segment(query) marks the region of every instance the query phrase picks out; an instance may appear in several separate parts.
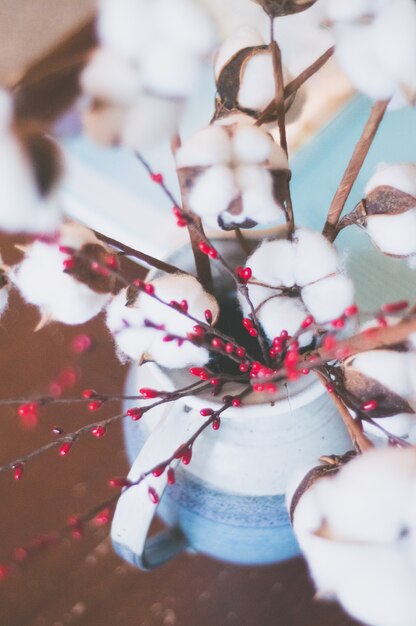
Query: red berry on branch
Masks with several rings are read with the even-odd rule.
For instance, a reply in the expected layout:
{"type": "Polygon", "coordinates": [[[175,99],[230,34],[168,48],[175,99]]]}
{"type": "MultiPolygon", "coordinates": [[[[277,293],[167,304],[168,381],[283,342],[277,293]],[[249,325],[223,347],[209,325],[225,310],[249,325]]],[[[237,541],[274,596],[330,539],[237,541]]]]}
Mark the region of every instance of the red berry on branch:
{"type": "Polygon", "coordinates": [[[161,465],[157,467],[152,471],[152,475],[155,477],[159,477],[164,473],[165,469],[165,465],[161,465]]]}
{"type": "Polygon", "coordinates": [[[75,337],[72,341],[70,346],[72,352],[77,354],[81,354],[89,350],[92,346],[92,340],[90,336],[86,334],[80,334],[75,337]]]}
{"type": "Polygon", "coordinates": [[[115,488],[122,488],[130,486],[132,484],[130,480],[126,477],[120,476],[112,478],[108,481],[109,486],[115,488]]]}
{"type": "Polygon", "coordinates": [[[99,410],[103,405],[103,401],[101,400],[94,400],[90,402],[89,402],[87,406],[88,410],[92,412],[99,410]]]}
{"type": "Polygon", "coordinates": [[[244,358],[246,355],[246,351],[244,347],[237,347],[235,351],[237,356],[240,358],[244,358]]]}
{"type": "Polygon", "coordinates": [[[359,310],[357,305],[351,305],[345,309],[344,314],[347,317],[351,317],[357,315],[359,310]]]}
{"type": "Polygon", "coordinates": [[[143,409],[138,407],[133,407],[128,409],[126,413],[133,421],[137,421],[142,417],[143,413],[143,409]]]}
{"type": "Polygon", "coordinates": [[[91,431],[92,435],[97,438],[101,438],[102,437],[106,434],[106,430],[105,426],[101,425],[96,425],[91,431]]]}
{"type": "Polygon", "coordinates": [[[222,340],[216,337],[214,337],[211,341],[211,343],[212,347],[217,349],[222,350],[224,347],[222,340]]]}
{"type": "Polygon", "coordinates": [[[204,316],[207,323],[210,324],[212,323],[213,319],[212,311],[208,309],[207,308],[204,312],[204,316]]]}
{"type": "Polygon", "coordinates": [[[192,447],[190,446],[186,448],[181,457],[181,460],[184,465],[188,465],[191,461],[192,457],[192,447]]]}
{"type": "Polygon", "coordinates": [[[236,407],[240,407],[241,405],[241,399],[237,397],[234,397],[232,400],[232,406],[236,407]]]}
{"type": "Polygon", "coordinates": [[[72,442],[65,442],[60,446],[59,451],[60,456],[64,457],[68,455],[72,447],[72,442]]]}
{"type": "Polygon", "coordinates": [[[158,494],[154,488],[153,487],[149,487],[148,490],[148,495],[151,502],[156,505],[158,504],[160,499],[158,494]]]}
{"type": "Polygon", "coordinates": [[[163,182],[163,175],[160,173],[151,173],[150,176],[151,180],[155,183],[158,184],[162,184],[163,182]]]}
{"type": "Polygon", "coordinates": [[[24,468],[23,464],[19,464],[21,463],[14,465],[12,469],[13,469],[13,476],[14,480],[18,481],[22,479],[24,468]]]}
{"type": "Polygon", "coordinates": [[[363,403],[360,408],[363,411],[371,411],[375,410],[378,406],[378,402],[374,399],[370,400],[369,400],[363,403]]]}
{"type": "Polygon", "coordinates": [[[214,418],[212,422],[212,429],[215,431],[219,430],[221,423],[220,418],[216,417],[218,418],[214,418]]]}
{"type": "Polygon", "coordinates": [[[68,272],[74,269],[76,264],[75,259],[73,258],[68,258],[70,259],[65,259],[63,262],[63,267],[65,269],[63,270],[68,272]]]}
{"type": "Polygon", "coordinates": [[[200,415],[203,417],[207,417],[213,414],[214,412],[212,408],[204,408],[200,410],[200,415]]]}
{"type": "Polygon", "coordinates": [[[143,397],[147,399],[152,399],[160,396],[160,392],[154,389],[150,388],[140,388],[139,390],[139,394],[143,397]]]}
{"type": "Polygon", "coordinates": [[[81,394],[82,398],[86,399],[90,399],[97,396],[97,392],[93,389],[84,389],[81,394]]]}
{"type": "Polygon", "coordinates": [[[393,303],[387,303],[382,306],[381,309],[384,313],[393,313],[398,312],[405,309],[409,307],[409,302],[405,300],[400,300],[402,301],[391,302],[393,303]]]}
{"type": "Polygon", "coordinates": [[[314,323],[314,319],[313,316],[309,315],[303,320],[303,321],[300,328],[305,329],[309,327],[314,323]]]}
{"type": "Polygon", "coordinates": [[[154,286],[150,283],[146,283],[144,286],[144,290],[146,294],[150,295],[154,295],[155,291],[155,290],[154,286]]]}
{"type": "Polygon", "coordinates": [[[176,481],[174,469],[170,467],[168,470],[167,475],[167,482],[170,486],[171,485],[175,484],[176,481]]]}

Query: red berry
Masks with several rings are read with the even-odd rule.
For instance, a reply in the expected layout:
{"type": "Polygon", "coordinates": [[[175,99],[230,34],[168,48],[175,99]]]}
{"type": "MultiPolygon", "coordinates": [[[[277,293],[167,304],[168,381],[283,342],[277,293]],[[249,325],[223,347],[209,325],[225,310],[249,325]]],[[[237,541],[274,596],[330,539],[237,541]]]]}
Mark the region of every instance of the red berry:
{"type": "Polygon", "coordinates": [[[204,313],[205,318],[207,323],[210,324],[212,323],[213,319],[212,311],[208,309],[206,309],[204,313]]]}
{"type": "Polygon", "coordinates": [[[377,401],[373,399],[374,400],[369,400],[363,403],[360,408],[361,408],[362,411],[371,411],[375,410],[378,406],[378,402],[377,401]]]}
{"type": "Polygon", "coordinates": [[[163,182],[163,175],[160,173],[151,173],[150,176],[151,180],[156,183],[158,184],[162,184],[163,182]]]}
{"type": "Polygon", "coordinates": [[[140,388],[139,390],[139,394],[143,397],[147,399],[152,399],[160,396],[160,392],[154,389],[148,388],[140,388]]]}
{"type": "Polygon", "coordinates": [[[357,315],[358,311],[359,310],[357,305],[351,305],[345,309],[344,314],[347,317],[351,317],[357,315]]]}
{"type": "Polygon", "coordinates": [[[84,389],[81,394],[82,398],[86,399],[90,399],[97,396],[97,392],[93,389],[84,389]]]}
{"type": "Polygon", "coordinates": [[[210,380],[210,384],[214,386],[216,386],[220,384],[220,379],[218,378],[211,378],[210,380]]]}
{"type": "Polygon", "coordinates": [[[235,407],[240,407],[241,405],[241,399],[237,397],[236,397],[232,399],[232,405],[235,407]]]}
{"type": "Polygon", "coordinates": [[[155,293],[155,289],[153,285],[150,283],[148,283],[144,285],[144,289],[145,293],[149,295],[153,295],[155,293]]]}
{"type": "Polygon", "coordinates": [[[89,350],[92,346],[92,340],[90,336],[85,334],[80,334],[73,339],[71,343],[71,350],[73,353],[80,354],[85,352],[89,350]]]}
{"type": "Polygon", "coordinates": [[[156,505],[158,504],[160,499],[159,496],[156,491],[153,487],[149,487],[148,490],[148,495],[151,502],[156,505]]]}
{"type": "Polygon", "coordinates": [[[126,413],[133,421],[137,421],[142,417],[143,413],[143,409],[142,409],[138,407],[133,407],[128,409],[126,413]]]}
{"type": "Polygon", "coordinates": [[[400,301],[389,303],[384,304],[381,308],[381,310],[385,313],[394,313],[402,310],[408,308],[409,304],[409,302],[405,300],[401,300],[403,301],[400,301]]]}
{"type": "Polygon", "coordinates": [[[224,346],[224,345],[221,339],[214,337],[211,341],[211,343],[212,347],[217,349],[222,350],[224,346]]]}
{"type": "Polygon", "coordinates": [[[214,413],[213,409],[209,408],[204,408],[200,410],[200,415],[203,417],[207,417],[213,414],[214,413]]]}
{"type": "Polygon", "coordinates": [[[161,465],[157,467],[152,471],[152,475],[155,477],[158,477],[162,475],[164,473],[165,469],[165,465],[161,465]]]}
{"type": "Polygon", "coordinates": [[[106,434],[106,430],[105,426],[101,425],[96,425],[98,426],[93,427],[91,431],[92,435],[97,438],[101,438],[102,437],[106,434]]]}
{"type": "Polygon", "coordinates": [[[250,367],[250,364],[245,362],[239,365],[239,368],[240,372],[244,373],[249,371],[250,367]]]}
{"type": "Polygon", "coordinates": [[[237,347],[235,351],[237,356],[240,358],[244,358],[246,355],[246,351],[244,347],[237,347]]]}
{"type": "Polygon", "coordinates": [[[345,322],[344,318],[339,318],[332,321],[331,324],[334,328],[339,329],[343,328],[345,326],[345,322]]]}
{"type": "Polygon", "coordinates": [[[88,410],[92,412],[99,410],[103,405],[103,401],[101,400],[94,400],[90,402],[89,402],[87,406],[88,410]]]}
{"type": "Polygon", "coordinates": [[[69,271],[73,270],[75,267],[75,259],[71,258],[63,260],[63,264],[64,270],[68,272],[69,271]]]}
{"type": "Polygon", "coordinates": [[[181,460],[184,465],[188,465],[190,462],[192,458],[192,447],[187,447],[183,453],[181,457],[181,460]]]}
{"type": "Polygon", "coordinates": [[[216,431],[219,430],[221,423],[220,418],[214,418],[214,420],[212,422],[212,429],[216,431]]]}
{"type": "Polygon", "coordinates": [[[314,323],[314,319],[313,316],[309,315],[302,321],[301,328],[304,329],[308,328],[310,326],[314,323]]]}
{"type": "Polygon", "coordinates": [[[59,451],[60,456],[64,457],[68,455],[72,447],[72,442],[65,442],[60,446],[59,451]]]}
{"type": "Polygon", "coordinates": [[[120,476],[112,478],[108,482],[109,486],[115,488],[122,488],[130,486],[132,484],[130,480],[126,477],[120,476]]]}
{"type": "Polygon", "coordinates": [[[13,466],[13,476],[14,480],[18,481],[22,479],[24,469],[23,464],[17,464],[13,466]]]}
{"type": "Polygon", "coordinates": [[[167,475],[167,482],[170,486],[171,485],[175,484],[176,481],[174,469],[170,467],[168,470],[167,475]]]}

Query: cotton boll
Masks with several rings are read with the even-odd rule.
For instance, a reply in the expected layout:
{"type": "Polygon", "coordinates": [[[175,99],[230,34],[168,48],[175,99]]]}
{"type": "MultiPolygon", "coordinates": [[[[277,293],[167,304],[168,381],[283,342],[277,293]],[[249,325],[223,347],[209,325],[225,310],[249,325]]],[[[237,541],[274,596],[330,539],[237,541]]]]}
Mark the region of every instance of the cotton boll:
{"type": "Polygon", "coordinates": [[[354,286],[352,281],[341,274],[337,274],[318,281],[303,288],[301,294],[303,302],[309,311],[318,323],[323,323],[331,321],[340,317],[344,312],[346,308],[354,303],[354,286]]]}
{"type": "Polygon", "coordinates": [[[202,167],[217,164],[225,164],[230,162],[231,158],[231,143],[228,133],[220,125],[211,125],[206,128],[196,133],[183,143],[176,153],[176,163],[178,168],[185,167],[202,167]]]}
{"type": "Polygon", "coordinates": [[[228,168],[221,165],[217,165],[209,168],[197,177],[188,197],[189,208],[198,215],[202,217],[213,215],[217,215],[227,210],[232,202],[238,195],[232,171],[228,168]]]}
{"type": "Polygon", "coordinates": [[[59,239],[60,245],[70,247],[75,249],[79,249],[86,244],[98,244],[104,247],[102,243],[96,236],[92,230],[80,224],[73,222],[67,222],[61,226],[59,233],[59,239]]]}
{"type": "Polygon", "coordinates": [[[415,207],[416,205],[416,164],[410,163],[389,164],[383,163],[379,163],[376,168],[375,172],[368,182],[365,188],[365,194],[367,195],[378,187],[381,186],[389,186],[410,195],[415,196],[415,207]]]}
{"type": "Polygon", "coordinates": [[[28,250],[25,258],[13,272],[13,281],[26,301],[39,307],[43,315],[57,321],[72,325],[85,322],[98,314],[108,300],[110,294],[98,294],[63,271],[63,264],[64,256],[55,245],[50,245],[39,242],[35,242],[28,250]]]}
{"type": "Polygon", "coordinates": [[[299,229],[295,231],[296,245],[295,281],[299,286],[303,286],[336,272],[338,268],[338,257],[335,247],[320,233],[303,229],[299,229]]]}
{"type": "Polygon", "coordinates": [[[106,309],[106,324],[112,335],[120,354],[139,361],[151,342],[154,331],[144,326],[144,318],[138,302],[127,306],[127,289],[124,289],[116,296],[111,301],[106,309]]]}
{"type": "Polygon", "coordinates": [[[352,362],[353,367],[365,375],[379,382],[384,386],[399,395],[405,397],[409,395],[412,391],[411,383],[409,375],[409,359],[407,353],[393,350],[373,350],[356,355],[352,362]]]}
{"type": "Polygon", "coordinates": [[[376,245],[386,254],[401,256],[405,256],[416,253],[416,209],[411,209],[400,214],[390,215],[377,215],[369,216],[366,221],[366,228],[369,235],[376,245]]]}
{"type": "MultiPolygon", "coordinates": [[[[279,240],[262,243],[247,260],[247,264],[252,270],[254,278],[259,281],[274,286],[292,287],[295,283],[294,264],[295,266],[295,250],[293,244],[287,240],[279,240]]],[[[250,291],[254,286],[250,285],[249,287],[250,291]]]]}
{"type": "Polygon", "coordinates": [[[151,18],[151,4],[143,0],[101,0],[98,15],[98,21],[97,25],[99,38],[102,43],[127,60],[135,62],[139,60],[149,44],[154,38],[153,22],[151,18]]]}
{"type": "Polygon", "coordinates": [[[243,108],[256,111],[265,109],[275,96],[275,91],[272,55],[270,51],[261,51],[248,60],[243,69],[238,96],[238,103],[243,108]]]}
{"type": "Polygon", "coordinates": [[[141,74],[144,86],[152,93],[167,98],[183,98],[191,94],[200,71],[200,61],[196,57],[168,42],[163,42],[158,39],[149,47],[141,63],[141,74]]]}
{"type": "Polygon", "coordinates": [[[139,94],[140,88],[139,75],[137,69],[121,60],[117,55],[108,49],[104,48],[100,48],[94,54],[92,58],[85,68],[80,77],[81,85],[85,93],[99,100],[110,101],[114,103],[127,104],[132,102],[139,94]]]}
{"type": "Polygon", "coordinates": [[[216,39],[216,34],[213,21],[210,19],[208,13],[195,3],[188,0],[161,0],[153,3],[153,18],[157,24],[160,31],[160,36],[162,40],[167,40],[173,43],[176,47],[181,48],[197,56],[203,56],[209,54],[215,45],[216,39]]]}
{"type": "Polygon", "coordinates": [[[267,161],[272,150],[272,143],[274,143],[270,136],[260,129],[253,126],[245,125],[241,125],[237,127],[232,139],[232,147],[235,158],[239,163],[247,163],[249,164],[262,163],[267,161]]]}
{"type": "Polygon", "coordinates": [[[231,34],[223,43],[218,50],[215,61],[214,69],[215,73],[215,78],[218,79],[220,73],[226,64],[242,49],[264,45],[264,41],[260,33],[253,27],[246,25],[241,27],[231,34]]]}

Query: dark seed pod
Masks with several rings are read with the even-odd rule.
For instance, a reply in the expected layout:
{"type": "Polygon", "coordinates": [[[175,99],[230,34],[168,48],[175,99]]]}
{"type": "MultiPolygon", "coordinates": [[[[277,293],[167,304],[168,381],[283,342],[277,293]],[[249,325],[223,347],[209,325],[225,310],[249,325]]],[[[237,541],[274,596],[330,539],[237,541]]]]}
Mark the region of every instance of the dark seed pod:
{"type": "Polygon", "coordinates": [[[273,18],[289,15],[301,12],[311,7],[317,0],[252,0],[260,5],[267,14],[268,15],[273,18]]]}

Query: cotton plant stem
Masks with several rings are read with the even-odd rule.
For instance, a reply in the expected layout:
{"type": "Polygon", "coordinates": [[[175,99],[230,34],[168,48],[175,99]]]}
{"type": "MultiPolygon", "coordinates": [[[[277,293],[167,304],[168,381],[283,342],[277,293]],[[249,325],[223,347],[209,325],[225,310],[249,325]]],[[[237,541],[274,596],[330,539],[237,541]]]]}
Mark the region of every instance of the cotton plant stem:
{"type": "MultiPolygon", "coordinates": [[[[333,55],[335,47],[331,47],[325,52],[313,63],[309,66],[295,78],[284,87],[284,98],[285,100],[298,90],[307,80],[321,69],[333,55]]],[[[264,110],[258,119],[255,125],[262,125],[276,110],[276,104],[274,99],[264,110]]]]}
{"type": "Polygon", "coordinates": [[[150,255],[144,253],[123,243],[122,243],[115,239],[94,230],[95,235],[103,242],[121,251],[125,256],[129,256],[140,260],[154,268],[169,274],[186,273],[182,270],[175,266],[160,260],[150,255]]]}
{"type": "Polygon", "coordinates": [[[251,254],[251,249],[249,244],[245,238],[240,228],[235,228],[234,230],[235,236],[243,252],[248,256],[251,254]]]}
{"type": "MultiPolygon", "coordinates": [[[[281,52],[277,42],[273,40],[270,45],[270,49],[272,53],[273,68],[275,87],[275,101],[280,140],[280,145],[288,157],[288,149],[286,133],[285,115],[284,84],[282,57],[281,52]]],[[[288,238],[292,237],[295,228],[292,201],[291,199],[290,184],[288,180],[285,185],[285,208],[286,218],[288,225],[288,238]]]]}
{"type": "Polygon", "coordinates": [[[337,226],[344,207],[370,148],[386,111],[389,101],[379,101],[374,104],[361,136],[355,147],[351,158],[330,206],[326,222],[322,233],[327,237],[330,242],[334,241],[338,233],[337,226]]]}
{"type": "MultiPolygon", "coordinates": [[[[340,414],[353,444],[357,451],[362,453],[374,447],[374,446],[362,431],[359,424],[356,421],[351,415],[348,409],[335,390],[330,394],[329,394],[333,402],[340,414]]],[[[320,382],[325,386],[327,385],[328,381],[324,374],[318,370],[315,373],[320,382]]]]}

